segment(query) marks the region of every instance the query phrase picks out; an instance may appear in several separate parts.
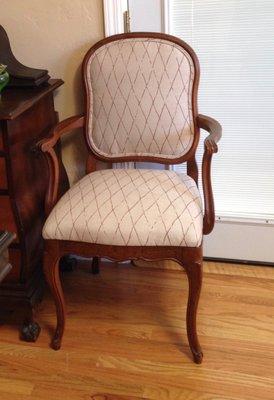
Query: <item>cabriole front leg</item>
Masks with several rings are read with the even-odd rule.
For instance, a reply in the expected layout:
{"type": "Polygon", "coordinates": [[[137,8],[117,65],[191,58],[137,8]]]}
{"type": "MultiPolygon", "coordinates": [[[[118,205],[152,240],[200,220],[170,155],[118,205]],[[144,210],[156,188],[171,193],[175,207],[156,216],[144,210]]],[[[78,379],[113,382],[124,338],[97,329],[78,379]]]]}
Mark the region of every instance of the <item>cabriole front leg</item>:
{"type": "Polygon", "coordinates": [[[60,278],[60,272],[59,265],[60,257],[57,244],[47,242],[46,247],[44,259],[44,273],[54,299],[56,309],[57,319],[57,324],[54,336],[51,343],[51,347],[55,350],[60,349],[65,326],[65,302],[62,288],[60,278]]]}
{"type": "Polygon", "coordinates": [[[202,350],[198,339],[196,319],[197,319],[197,312],[201,289],[202,283],[202,260],[194,262],[181,263],[185,269],[188,279],[189,289],[186,320],[188,341],[189,341],[189,345],[193,355],[194,362],[198,364],[202,363],[203,355],[202,350]]]}

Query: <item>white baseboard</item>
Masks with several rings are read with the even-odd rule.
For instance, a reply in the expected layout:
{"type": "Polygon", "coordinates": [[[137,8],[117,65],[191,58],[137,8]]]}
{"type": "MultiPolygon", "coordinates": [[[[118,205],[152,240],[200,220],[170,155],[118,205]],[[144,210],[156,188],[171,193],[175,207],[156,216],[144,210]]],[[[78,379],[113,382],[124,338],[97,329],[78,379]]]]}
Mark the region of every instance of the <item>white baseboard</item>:
{"type": "Polygon", "coordinates": [[[261,262],[274,263],[274,226],[265,224],[252,224],[232,222],[217,221],[213,231],[209,236],[204,236],[204,256],[224,259],[245,260],[257,262],[261,262]]]}

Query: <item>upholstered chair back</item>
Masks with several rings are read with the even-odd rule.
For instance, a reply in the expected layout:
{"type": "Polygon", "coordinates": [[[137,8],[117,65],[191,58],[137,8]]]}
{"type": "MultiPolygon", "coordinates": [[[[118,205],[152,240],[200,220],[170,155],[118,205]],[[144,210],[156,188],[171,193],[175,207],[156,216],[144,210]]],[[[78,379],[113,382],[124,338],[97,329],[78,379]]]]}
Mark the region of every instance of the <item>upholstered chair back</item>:
{"type": "Polygon", "coordinates": [[[165,39],[159,34],[149,37],[133,34],[128,36],[120,34],[108,41],[102,41],[100,46],[91,49],[87,55],[84,64],[84,71],[87,99],[87,136],[89,144],[94,152],[102,158],[139,157],[160,158],[168,160],[174,160],[184,157],[193,147],[195,132],[193,109],[196,101],[194,94],[198,74],[195,56],[184,43],[176,38],[176,42],[165,39]]]}

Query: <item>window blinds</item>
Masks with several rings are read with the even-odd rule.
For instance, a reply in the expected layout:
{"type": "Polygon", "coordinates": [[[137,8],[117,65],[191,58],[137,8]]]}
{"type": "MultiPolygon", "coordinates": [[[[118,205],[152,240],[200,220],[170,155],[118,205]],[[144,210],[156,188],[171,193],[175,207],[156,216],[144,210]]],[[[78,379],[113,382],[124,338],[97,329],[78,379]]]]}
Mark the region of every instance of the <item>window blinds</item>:
{"type": "MultiPolygon", "coordinates": [[[[216,118],[223,125],[223,137],[220,143],[218,155],[214,156],[212,173],[216,212],[217,216],[270,220],[274,218],[274,67],[274,0],[169,0],[169,32],[181,38],[192,46],[200,59],[201,77],[199,95],[199,112],[216,118]]],[[[198,158],[200,164],[203,147],[199,145],[198,158]]],[[[183,168],[177,165],[177,169],[183,168]]]]}

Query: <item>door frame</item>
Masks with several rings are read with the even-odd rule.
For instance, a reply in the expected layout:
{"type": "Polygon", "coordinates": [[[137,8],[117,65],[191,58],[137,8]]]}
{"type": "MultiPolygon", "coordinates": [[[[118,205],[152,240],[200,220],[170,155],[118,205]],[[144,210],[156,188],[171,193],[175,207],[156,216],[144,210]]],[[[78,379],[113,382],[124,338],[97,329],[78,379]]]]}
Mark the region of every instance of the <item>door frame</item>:
{"type": "Polygon", "coordinates": [[[123,18],[124,11],[128,11],[128,4],[127,0],[103,0],[104,19],[104,23],[105,35],[106,36],[122,33],[124,32],[124,16],[123,18]]]}

